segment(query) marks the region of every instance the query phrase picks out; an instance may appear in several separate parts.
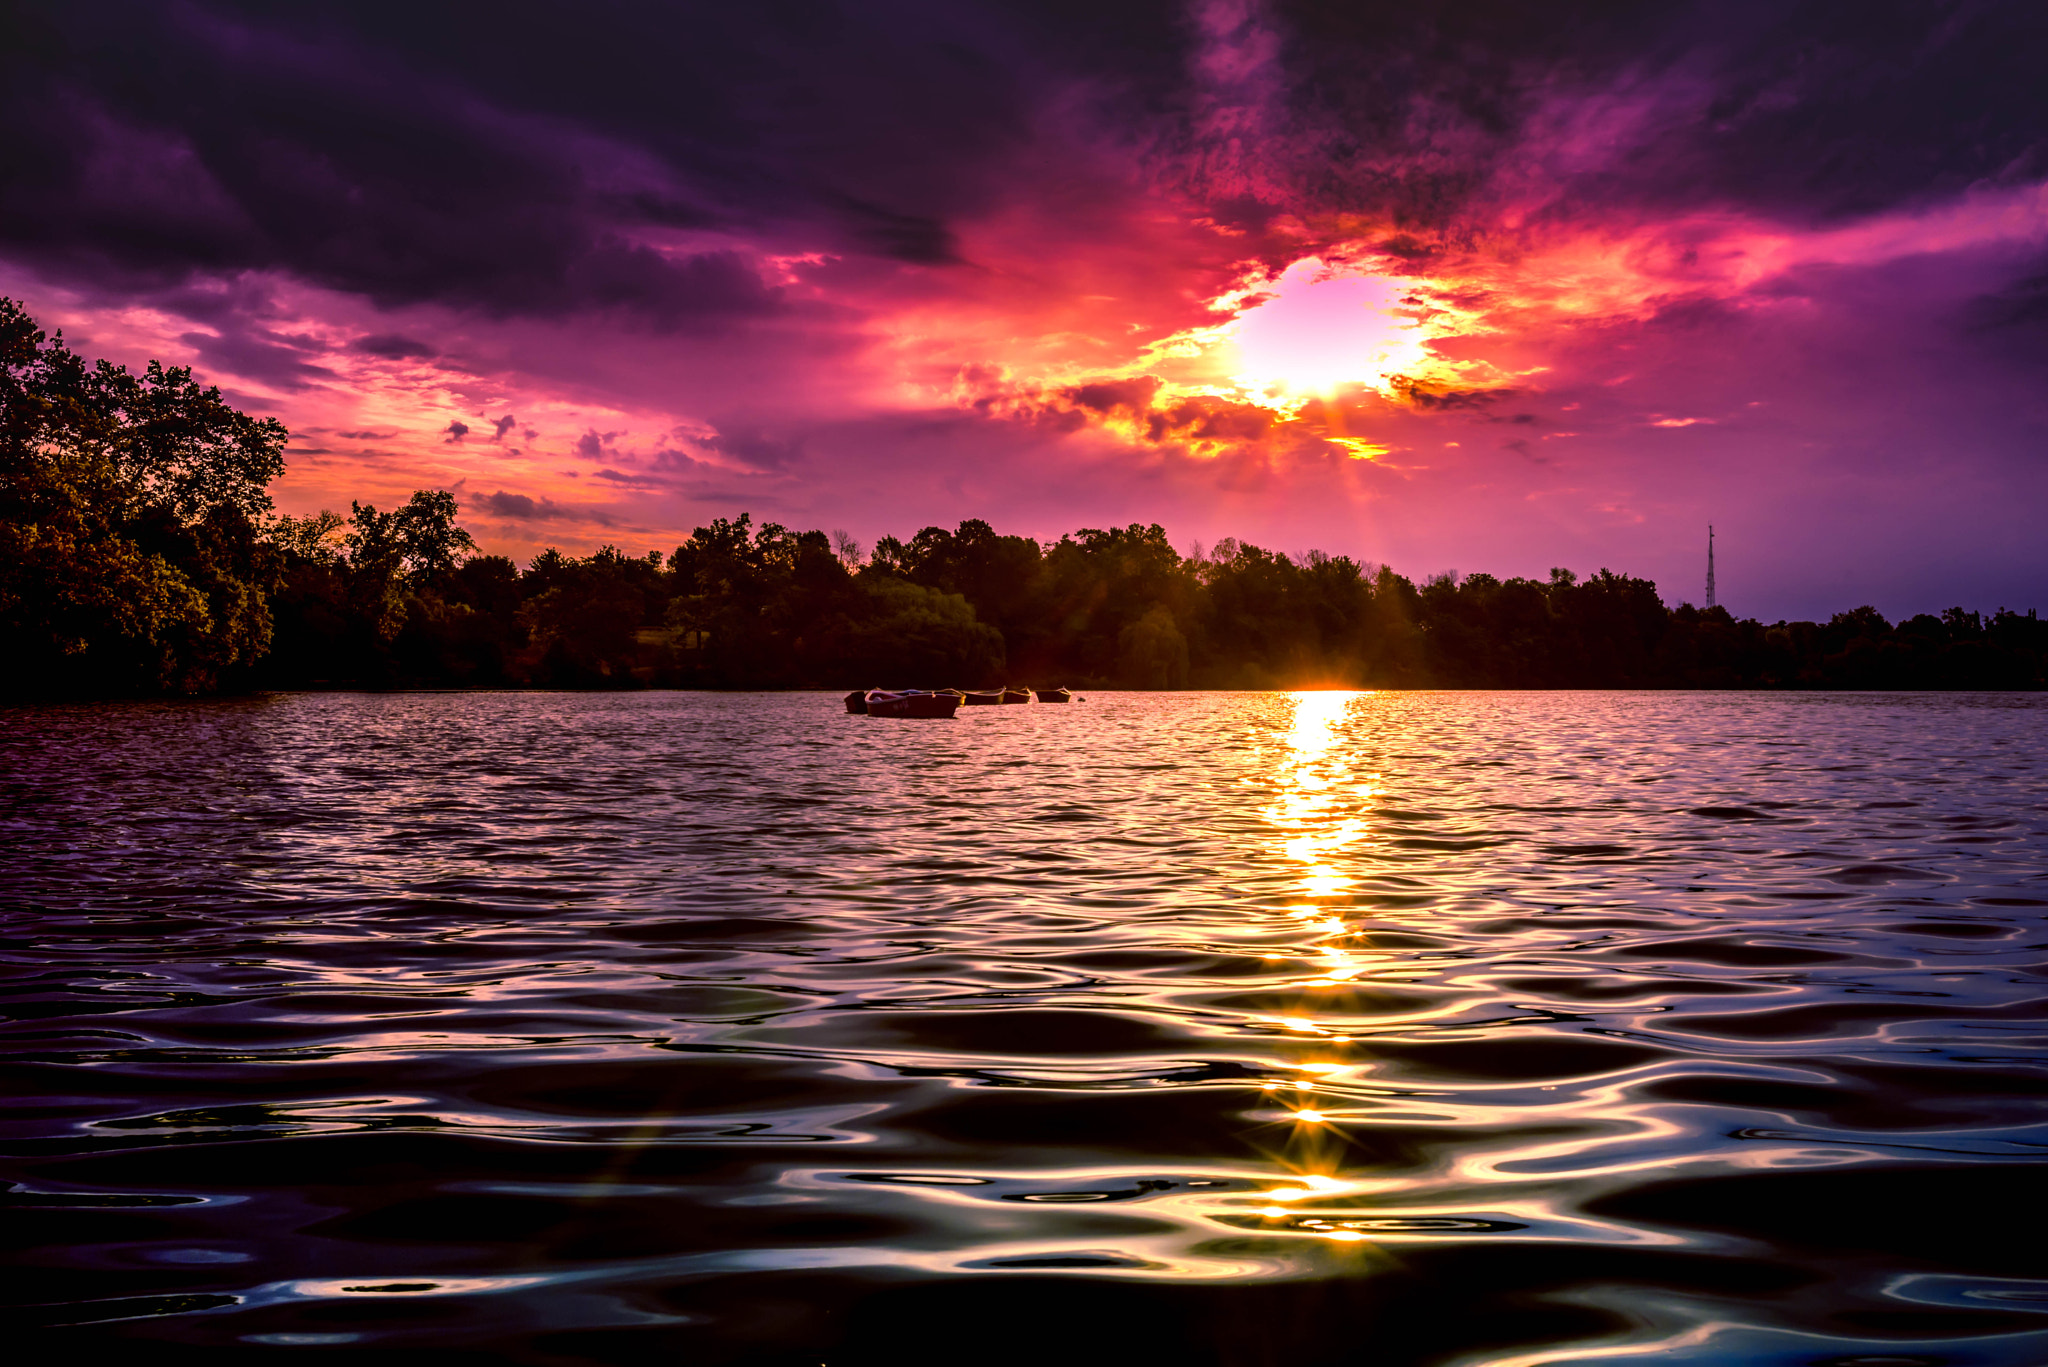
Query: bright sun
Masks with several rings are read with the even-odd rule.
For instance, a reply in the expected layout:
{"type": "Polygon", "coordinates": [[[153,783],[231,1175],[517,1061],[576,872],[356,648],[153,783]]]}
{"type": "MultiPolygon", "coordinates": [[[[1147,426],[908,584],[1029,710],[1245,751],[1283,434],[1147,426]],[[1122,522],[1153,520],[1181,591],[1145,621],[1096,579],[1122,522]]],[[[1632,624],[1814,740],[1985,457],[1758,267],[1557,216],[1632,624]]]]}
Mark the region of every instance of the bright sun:
{"type": "Polygon", "coordinates": [[[1241,313],[1228,334],[1237,351],[1233,377],[1251,389],[1279,388],[1297,396],[1328,395],[1344,385],[1382,386],[1390,376],[1415,370],[1427,359],[1422,332],[1416,323],[1393,312],[1405,290],[1403,284],[1387,277],[1336,273],[1318,258],[1306,258],[1289,267],[1272,286],[1273,298],[1241,313]]]}

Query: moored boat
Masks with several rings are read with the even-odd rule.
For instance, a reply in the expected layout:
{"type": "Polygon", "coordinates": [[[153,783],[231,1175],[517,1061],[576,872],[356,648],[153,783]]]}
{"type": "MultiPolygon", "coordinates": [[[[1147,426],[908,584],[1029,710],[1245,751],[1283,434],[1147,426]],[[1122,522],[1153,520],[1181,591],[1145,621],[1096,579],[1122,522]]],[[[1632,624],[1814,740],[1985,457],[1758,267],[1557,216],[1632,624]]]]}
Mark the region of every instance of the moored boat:
{"type": "Polygon", "coordinates": [[[870,690],[865,699],[868,715],[879,717],[931,719],[950,719],[962,700],[956,692],[870,690]]]}
{"type": "Polygon", "coordinates": [[[1005,687],[1001,692],[1000,701],[1005,704],[1028,704],[1031,700],[1031,694],[1029,689],[1005,687]]]}
{"type": "Polygon", "coordinates": [[[965,704],[971,706],[998,705],[1005,701],[1004,690],[994,690],[968,691],[965,695],[965,704]]]}
{"type": "Polygon", "coordinates": [[[1071,691],[1063,686],[1055,689],[1035,689],[1037,701],[1041,703],[1067,703],[1071,701],[1072,695],[1071,691]]]}
{"type": "Polygon", "coordinates": [[[863,715],[867,713],[867,690],[857,690],[846,695],[844,700],[846,711],[850,714],[863,715]]]}

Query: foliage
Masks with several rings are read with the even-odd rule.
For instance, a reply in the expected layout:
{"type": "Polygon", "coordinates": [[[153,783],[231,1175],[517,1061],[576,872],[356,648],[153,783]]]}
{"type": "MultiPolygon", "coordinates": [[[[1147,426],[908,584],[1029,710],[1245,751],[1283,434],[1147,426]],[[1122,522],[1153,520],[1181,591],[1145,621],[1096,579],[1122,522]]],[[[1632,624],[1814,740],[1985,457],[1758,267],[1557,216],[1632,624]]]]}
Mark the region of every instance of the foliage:
{"type": "MultiPolygon", "coordinates": [[[[1051,544],[998,534],[979,520],[880,542],[865,561],[820,532],[799,532],[742,515],[704,525],[670,555],[632,556],[610,546],[581,559],[546,550],[523,573],[501,557],[482,557],[405,582],[402,630],[387,640],[362,623],[347,637],[341,610],[327,622],[341,665],[328,674],[277,673],[276,682],[523,683],[557,687],[986,686],[1006,681],[1125,688],[1348,686],[1498,688],[1662,687],[2041,688],[2048,665],[2048,630],[2033,614],[1950,612],[1893,626],[1869,607],[1838,615],[1826,624],[1736,621],[1723,609],[1665,608],[1651,582],[1602,570],[1584,579],[1562,568],[1543,580],[1441,575],[1418,585],[1390,569],[1312,552],[1296,557],[1228,540],[1207,555],[1179,555],[1156,525],[1082,530],[1051,544]]],[[[281,641],[296,634],[325,599],[279,612],[281,641]]],[[[347,576],[349,552],[321,550],[321,574],[347,576]]]]}
{"type": "Polygon", "coordinates": [[[267,487],[282,471],[286,430],[273,419],[252,419],[224,403],[217,389],[199,386],[188,370],[150,363],[140,376],[104,361],[89,366],[57,337],[46,336],[14,301],[0,298],[0,650],[11,663],[3,685],[9,692],[65,695],[211,689],[232,681],[263,655],[271,640],[270,598],[279,562],[260,525],[271,507],[267,487]]]}
{"type": "Polygon", "coordinates": [[[1651,582],[1602,569],[1586,579],[1559,568],[1543,580],[1443,573],[1418,585],[1388,568],[1312,551],[1297,557],[1227,539],[1210,552],[1177,553],[1158,524],[1080,530],[1051,543],[1000,533],[980,519],[880,540],[866,558],[849,538],[738,517],[702,525],[668,556],[607,547],[580,559],[549,548],[525,567],[478,553],[451,492],[422,490],[390,512],[355,502],[349,515],[271,516],[267,486],[282,470],[283,427],[237,413],[181,369],[88,366],[8,301],[0,301],[0,636],[13,692],[72,695],[264,686],[822,687],[1053,684],[1138,688],[1351,686],[1494,688],[2041,688],[2048,685],[2048,631],[2033,612],[1951,610],[1894,625],[1867,605],[1820,623],[1739,621],[1722,609],[1666,608],[1651,582]]]}

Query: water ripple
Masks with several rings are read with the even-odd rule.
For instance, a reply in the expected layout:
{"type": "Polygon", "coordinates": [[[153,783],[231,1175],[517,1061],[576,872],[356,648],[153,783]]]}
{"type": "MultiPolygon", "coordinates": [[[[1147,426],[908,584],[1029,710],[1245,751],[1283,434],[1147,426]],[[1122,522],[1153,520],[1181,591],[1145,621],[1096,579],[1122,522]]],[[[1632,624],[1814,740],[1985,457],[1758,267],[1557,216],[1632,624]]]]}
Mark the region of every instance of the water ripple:
{"type": "Polygon", "coordinates": [[[478,1352],[503,1361],[893,1362],[1086,1360],[1519,1364],[1625,1361],[2034,1364],[2048,1357],[2048,1260],[2025,1235],[2048,1152],[2048,795],[2042,703],[1993,695],[1317,694],[1097,695],[1083,705],[966,710],[950,725],[848,718],[822,695],[338,695],[7,711],[0,732],[0,1018],[6,1215],[16,1234],[10,1318],[58,1348],[106,1339],[260,1352],[478,1352]]]}

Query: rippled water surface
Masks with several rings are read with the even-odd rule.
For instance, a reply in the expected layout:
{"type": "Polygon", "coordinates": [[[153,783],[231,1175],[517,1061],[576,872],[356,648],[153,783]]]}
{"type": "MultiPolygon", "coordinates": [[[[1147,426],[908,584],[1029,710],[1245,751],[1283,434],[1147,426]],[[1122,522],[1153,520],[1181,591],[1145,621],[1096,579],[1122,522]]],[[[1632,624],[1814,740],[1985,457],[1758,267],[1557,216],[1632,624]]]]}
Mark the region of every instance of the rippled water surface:
{"type": "Polygon", "coordinates": [[[834,696],[340,695],[0,712],[0,910],[4,910],[6,1323],[43,1348],[378,1361],[807,1364],[986,1362],[2036,1364],[2048,1361],[2048,1035],[2048,704],[2007,696],[1559,694],[1099,694],[1077,705],[969,709],[947,724],[846,717],[834,696]]]}

